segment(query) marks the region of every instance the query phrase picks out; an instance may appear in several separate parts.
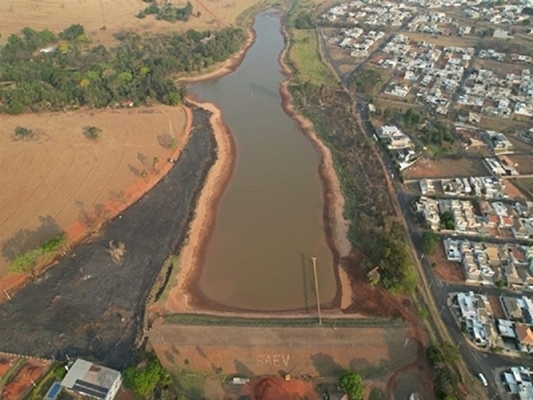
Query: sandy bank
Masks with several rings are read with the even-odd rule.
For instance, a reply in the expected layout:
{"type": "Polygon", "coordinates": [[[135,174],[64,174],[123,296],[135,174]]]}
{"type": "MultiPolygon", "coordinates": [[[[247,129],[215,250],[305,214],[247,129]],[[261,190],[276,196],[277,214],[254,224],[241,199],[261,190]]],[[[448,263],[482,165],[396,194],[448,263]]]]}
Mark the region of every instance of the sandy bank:
{"type": "Polygon", "coordinates": [[[200,103],[189,99],[190,102],[211,112],[210,121],[217,145],[217,159],[208,174],[195,208],[195,215],[189,227],[188,238],[180,253],[179,260],[179,272],[176,278],[176,282],[168,282],[172,287],[169,292],[165,306],[167,312],[180,312],[189,311],[189,301],[190,297],[188,286],[200,267],[202,253],[209,239],[216,216],[217,205],[226,185],[229,181],[233,170],[235,154],[235,147],[230,133],[223,121],[221,110],[211,103],[200,103]]]}
{"type": "Polygon", "coordinates": [[[324,220],[326,232],[326,236],[338,264],[335,272],[340,286],[340,296],[338,295],[341,309],[347,308],[351,303],[351,286],[348,278],[338,260],[348,255],[351,249],[351,245],[347,237],[349,225],[343,214],[345,201],[339,181],[334,168],[331,152],[328,147],[324,145],[317,135],[312,122],[294,108],[293,100],[289,90],[289,86],[292,75],[292,71],[285,62],[285,58],[290,46],[290,38],[284,26],[282,26],[281,31],[285,41],[285,47],[279,57],[279,62],[285,75],[289,78],[280,83],[280,91],[282,99],[282,106],[287,114],[297,122],[304,133],[310,139],[320,155],[321,161],[319,168],[319,173],[322,181],[324,193],[324,220]]]}

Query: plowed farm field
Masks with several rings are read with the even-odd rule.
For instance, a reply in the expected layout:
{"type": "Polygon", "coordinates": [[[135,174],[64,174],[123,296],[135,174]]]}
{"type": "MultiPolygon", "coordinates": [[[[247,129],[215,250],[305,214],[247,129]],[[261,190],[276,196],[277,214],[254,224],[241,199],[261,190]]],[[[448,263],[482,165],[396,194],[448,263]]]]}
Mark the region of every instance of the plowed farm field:
{"type": "MultiPolygon", "coordinates": [[[[163,20],[157,21],[153,15],[142,19],[135,17],[140,11],[149,5],[141,0],[74,0],[70,1],[60,0],[8,0],[0,2],[0,14],[3,18],[0,28],[2,40],[6,40],[8,34],[20,32],[24,27],[40,30],[47,28],[57,33],[61,31],[72,24],[78,23],[83,25],[87,34],[94,44],[110,45],[116,42],[113,35],[121,31],[134,31],[140,33],[161,33],[177,31],[185,31],[192,28],[198,30],[217,29],[234,24],[238,16],[248,8],[265,0],[189,0],[193,7],[193,14],[187,22],[181,22],[171,23],[163,20]]],[[[182,6],[186,4],[186,0],[173,0],[172,3],[177,6],[182,6]]]]}
{"type": "Polygon", "coordinates": [[[136,198],[149,181],[156,179],[169,164],[167,160],[174,148],[180,148],[186,140],[184,135],[187,118],[186,109],[179,107],[158,106],[151,108],[32,114],[20,116],[0,116],[0,277],[4,276],[2,289],[6,288],[8,265],[17,256],[39,246],[57,232],[66,231],[72,240],[83,234],[83,229],[91,229],[109,215],[111,204],[124,206],[136,198]],[[14,132],[17,125],[36,131],[36,138],[15,141],[14,132]],[[97,126],[101,131],[97,140],[88,139],[83,133],[86,126],[97,126]]]}

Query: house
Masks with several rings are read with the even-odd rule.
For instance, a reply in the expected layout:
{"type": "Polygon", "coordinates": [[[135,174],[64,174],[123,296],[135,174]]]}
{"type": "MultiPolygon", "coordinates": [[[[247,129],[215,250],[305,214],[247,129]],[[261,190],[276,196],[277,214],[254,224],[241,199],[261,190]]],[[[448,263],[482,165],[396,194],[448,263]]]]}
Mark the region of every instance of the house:
{"type": "Polygon", "coordinates": [[[500,301],[502,305],[502,308],[507,319],[509,320],[522,322],[522,311],[520,307],[516,298],[501,296],[500,301]]]}
{"type": "Polygon", "coordinates": [[[506,386],[508,393],[521,400],[533,400],[533,387],[531,373],[529,369],[520,366],[518,367],[512,367],[508,370],[501,373],[501,380],[504,386],[506,386]]]}
{"type": "Polygon", "coordinates": [[[435,189],[433,181],[430,179],[421,179],[419,183],[420,184],[421,192],[424,195],[431,194],[435,192],[435,189]]]}
{"type": "Polygon", "coordinates": [[[515,324],[516,337],[517,347],[520,351],[527,353],[533,353],[533,332],[531,328],[525,325],[521,324],[515,324]]]}
{"type": "Polygon", "coordinates": [[[121,386],[122,380],[120,372],[109,368],[103,367],[81,359],[77,359],[69,369],[67,374],[60,385],[67,390],[89,397],[104,400],[113,400],[121,386]]]}

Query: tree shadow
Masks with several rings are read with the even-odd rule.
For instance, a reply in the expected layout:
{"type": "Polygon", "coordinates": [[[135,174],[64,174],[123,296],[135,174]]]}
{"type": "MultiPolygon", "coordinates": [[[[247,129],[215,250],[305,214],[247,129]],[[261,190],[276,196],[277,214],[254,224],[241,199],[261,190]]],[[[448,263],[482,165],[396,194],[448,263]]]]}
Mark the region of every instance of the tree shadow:
{"type": "Polygon", "coordinates": [[[148,157],[144,154],[139,152],[137,154],[137,158],[142,165],[146,165],[148,161],[148,157]]]}
{"type": "Polygon", "coordinates": [[[129,169],[136,177],[140,177],[141,175],[141,171],[135,167],[130,164],[128,164],[129,169]]]}
{"type": "Polygon", "coordinates": [[[16,232],[14,236],[3,243],[1,250],[2,254],[7,260],[12,261],[18,256],[25,253],[30,250],[39,248],[45,241],[62,232],[62,230],[54,219],[49,215],[45,216],[39,216],[40,225],[34,230],[22,229],[16,232]]]}
{"type": "Polygon", "coordinates": [[[169,149],[172,147],[173,139],[171,135],[167,133],[163,133],[157,136],[157,138],[158,142],[161,147],[165,149],[169,149]]]}
{"type": "Polygon", "coordinates": [[[236,372],[241,376],[246,377],[251,377],[255,376],[255,375],[252,370],[243,363],[240,361],[236,359],[234,359],[234,363],[236,372]]]}
{"type": "Polygon", "coordinates": [[[311,355],[311,360],[313,364],[316,371],[323,377],[334,376],[338,376],[343,374],[347,370],[344,368],[333,359],[331,355],[322,353],[318,353],[311,355]]]}

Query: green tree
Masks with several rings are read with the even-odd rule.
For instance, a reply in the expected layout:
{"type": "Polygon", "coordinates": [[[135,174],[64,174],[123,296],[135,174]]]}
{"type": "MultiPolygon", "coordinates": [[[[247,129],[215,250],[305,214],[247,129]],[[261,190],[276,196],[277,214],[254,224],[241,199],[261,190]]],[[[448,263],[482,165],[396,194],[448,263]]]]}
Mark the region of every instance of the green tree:
{"type": "Polygon", "coordinates": [[[70,41],[74,40],[81,36],[85,34],[84,27],[80,24],[73,24],[67,28],[60,33],[59,36],[62,39],[70,41]]]}
{"type": "Polygon", "coordinates": [[[340,386],[342,389],[348,396],[350,400],[362,400],[364,396],[365,387],[361,377],[357,372],[349,372],[340,377],[340,386]]]}
{"type": "Polygon", "coordinates": [[[157,359],[151,359],[144,368],[132,367],[128,368],[124,373],[124,382],[126,386],[133,390],[136,395],[142,398],[146,397],[153,392],[155,388],[164,374],[164,371],[157,359]]]}
{"type": "Polygon", "coordinates": [[[431,255],[435,253],[437,249],[438,243],[438,236],[431,230],[427,230],[423,233],[422,240],[422,248],[423,252],[429,255],[431,255]]]}

